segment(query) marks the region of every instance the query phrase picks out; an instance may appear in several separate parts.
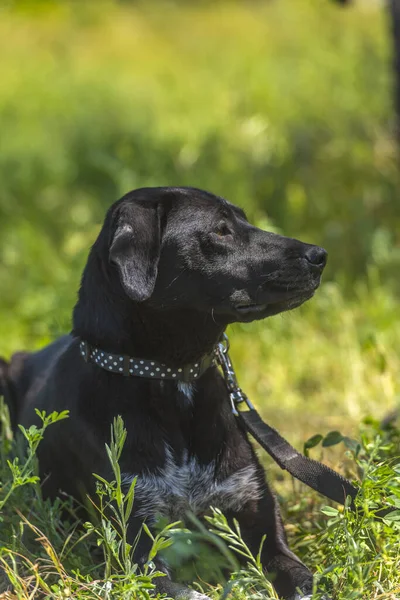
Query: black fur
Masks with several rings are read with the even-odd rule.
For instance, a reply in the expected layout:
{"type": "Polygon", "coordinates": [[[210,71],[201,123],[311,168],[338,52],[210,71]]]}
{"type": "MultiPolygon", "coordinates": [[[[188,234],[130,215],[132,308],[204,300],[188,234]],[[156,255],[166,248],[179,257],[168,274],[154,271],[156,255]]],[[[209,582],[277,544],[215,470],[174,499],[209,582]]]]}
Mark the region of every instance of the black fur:
{"type": "MultiPolygon", "coordinates": [[[[116,415],[122,415],[128,434],[121,461],[121,471],[145,476],[150,473],[161,473],[169,447],[178,468],[186,455],[201,466],[215,465],[215,478],[222,481],[239,470],[253,465],[260,497],[249,498],[239,511],[228,511],[228,518],[238,518],[245,539],[253,551],[257,551],[263,534],[267,535],[261,559],[266,570],[275,573],[275,589],[285,598],[295,598],[297,587],[304,593],[311,593],[312,574],[288,548],[277,504],[250,444],[231,411],[224,382],[218,370],[213,366],[196,382],[192,402],[188,402],[174,381],[153,381],[111,373],[83,360],[79,352],[79,337],[104,350],[181,366],[197,360],[212,349],[229,323],[264,318],[295,307],[311,297],[318,286],[327,255],[321,248],[261,230],[249,224],[243,212],[225,200],[203,191],[190,188],[148,188],[129,193],[109,209],[102,229],[90,252],[73,315],[73,331],[38,353],[15,355],[7,368],[8,398],[13,408],[13,422],[28,425],[35,421],[34,407],[49,411],[69,409],[71,417],[50,427],[38,450],[44,495],[54,497],[62,490],[78,498],[94,492],[93,472],[111,477],[105,446],[109,441],[111,422],[116,415]]],[[[165,577],[159,579],[158,590],[176,598],[203,598],[165,577]]],[[[145,563],[149,547],[147,537],[143,535],[137,549],[137,561],[145,563]]],[[[135,515],[129,526],[130,539],[134,539],[142,521],[135,515]]],[[[140,495],[135,509],[147,510],[140,503],[140,495]]]]}

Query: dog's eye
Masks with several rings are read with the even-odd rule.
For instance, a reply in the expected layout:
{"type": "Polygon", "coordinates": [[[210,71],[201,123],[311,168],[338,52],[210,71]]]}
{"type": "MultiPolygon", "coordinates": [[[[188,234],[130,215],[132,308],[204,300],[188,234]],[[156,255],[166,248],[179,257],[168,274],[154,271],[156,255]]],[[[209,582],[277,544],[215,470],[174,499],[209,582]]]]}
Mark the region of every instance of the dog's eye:
{"type": "Polygon", "coordinates": [[[220,223],[214,232],[219,238],[221,238],[232,235],[232,233],[228,227],[225,223],[220,223]]]}

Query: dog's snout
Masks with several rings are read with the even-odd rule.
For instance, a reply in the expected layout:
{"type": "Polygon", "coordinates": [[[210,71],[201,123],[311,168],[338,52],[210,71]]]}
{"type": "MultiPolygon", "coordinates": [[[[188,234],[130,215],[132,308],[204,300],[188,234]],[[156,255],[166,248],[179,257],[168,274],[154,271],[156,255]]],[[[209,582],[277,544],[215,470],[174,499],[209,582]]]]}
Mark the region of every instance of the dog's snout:
{"type": "Polygon", "coordinates": [[[306,251],[305,256],[306,260],[314,267],[322,270],[325,266],[327,261],[327,252],[323,248],[316,246],[312,246],[306,251]]]}

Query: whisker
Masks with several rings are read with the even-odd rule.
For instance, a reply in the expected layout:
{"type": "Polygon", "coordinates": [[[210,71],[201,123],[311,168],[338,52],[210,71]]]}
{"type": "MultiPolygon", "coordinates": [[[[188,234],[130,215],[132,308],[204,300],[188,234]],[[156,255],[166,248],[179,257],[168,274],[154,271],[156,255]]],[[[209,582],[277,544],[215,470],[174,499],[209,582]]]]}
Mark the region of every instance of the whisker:
{"type": "Polygon", "coordinates": [[[185,267],[171,282],[167,285],[165,289],[167,289],[185,272],[186,270],[187,272],[187,267],[185,267]]]}

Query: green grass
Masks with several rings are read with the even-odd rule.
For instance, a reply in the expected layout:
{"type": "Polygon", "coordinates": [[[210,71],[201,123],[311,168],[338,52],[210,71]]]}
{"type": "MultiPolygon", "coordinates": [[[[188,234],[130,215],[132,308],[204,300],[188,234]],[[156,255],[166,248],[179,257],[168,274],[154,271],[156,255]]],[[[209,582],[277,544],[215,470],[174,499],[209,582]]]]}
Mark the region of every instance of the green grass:
{"type": "MultiPolygon", "coordinates": [[[[192,3],[146,2],[29,2],[17,0],[0,9],[0,134],[0,354],[9,357],[14,350],[37,348],[70,328],[70,317],[86,256],[108,206],[127,190],[144,185],[188,184],[211,190],[242,206],[256,224],[326,246],[330,255],[324,282],[313,300],[297,310],[262,323],[230,327],[232,356],[241,384],[265,419],[301,450],[310,436],[338,431],[362,444],[357,458],[341,443],[333,447],[318,445],[309,452],[352,478],[363,478],[361,504],[367,509],[364,514],[320,512],[325,501],[290,479],[260,453],[283,506],[291,545],[315,571],[335,600],[399,598],[398,521],[375,522],[371,514],[377,501],[398,504],[399,429],[381,430],[379,421],[400,403],[400,321],[398,315],[400,237],[398,152],[392,136],[390,40],[384,8],[377,3],[362,0],[345,10],[327,0],[192,3]]],[[[49,598],[144,598],[152,578],[151,567],[141,580],[124,544],[108,519],[83,531],[76,528],[73,511],[68,522],[60,522],[61,509],[71,505],[66,498],[52,506],[42,500],[34,478],[35,460],[8,467],[6,455],[10,442],[6,424],[3,428],[0,502],[4,502],[0,526],[1,555],[17,591],[5,597],[28,599],[35,585],[49,598]],[[101,556],[92,556],[99,539],[101,556]]],[[[212,527],[222,529],[214,542],[220,553],[211,557],[200,541],[210,535],[203,530],[188,540],[178,527],[157,539],[156,545],[172,536],[182,575],[195,579],[189,556],[198,556],[199,582],[217,581],[225,564],[235,565],[234,554],[221,545],[228,534],[218,514],[212,527]]],[[[231,598],[248,598],[262,589],[268,598],[270,586],[252,561],[247,573],[238,574],[231,598]]],[[[116,492],[115,486],[105,484],[103,501],[116,492]]],[[[207,592],[220,598],[225,582],[207,592]]]]}
{"type": "MultiPolygon", "coordinates": [[[[22,431],[27,441],[28,453],[25,461],[6,459],[7,443],[3,442],[1,476],[4,483],[0,505],[2,512],[0,535],[0,563],[3,569],[3,585],[12,585],[12,590],[2,595],[5,599],[52,598],[105,598],[148,599],[157,573],[153,561],[155,556],[173,550],[174,565],[179,573],[215,599],[229,597],[235,600],[277,597],[256,556],[252,556],[243,541],[237,523],[230,527],[218,509],[202,524],[193,517],[191,530],[185,529],[180,522],[162,525],[154,537],[145,525],[140,535],[150,535],[153,543],[145,569],[140,572],[133,558],[135,544],[129,545],[126,539],[126,523],[134,507],[134,481],[128,491],[121,489],[121,472],[117,463],[126,437],[121,418],[114,421],[108,453],[116,480],[110,482],[98,477],[96,510],[90,522],[79,524],[72,505],[68,498],[51,504],[42,500],[35,465],[35,451],[47,427],[68,415],[54,413],[42,416],[43,426],[22,431]],[[238,559],[244,556],[248,565],[240,569],[238,559]],[[230,569],[232,575],[225,581],[223,569],[230,569]]],[[[357,443],[351,443],[349,457],[362,481],[355,511],[327,506],[318,508],[312,495],[294,491],[288,517],[290,538],[296,551],[316,570],[316,583],[321,591],[326,591],[339,600],[365,598],[396,598],[400,590],[400,555],[398,541],[400,526],[400,463],[398,457],[399,430],[392,427],[383,430],[372,420],[357,443]],[[384,518],[375,516],[378,509],[384,506],[390,511],[384,518]]],[[[316,590],[314,600],[321,597],[316,590]]]]}

